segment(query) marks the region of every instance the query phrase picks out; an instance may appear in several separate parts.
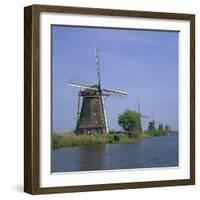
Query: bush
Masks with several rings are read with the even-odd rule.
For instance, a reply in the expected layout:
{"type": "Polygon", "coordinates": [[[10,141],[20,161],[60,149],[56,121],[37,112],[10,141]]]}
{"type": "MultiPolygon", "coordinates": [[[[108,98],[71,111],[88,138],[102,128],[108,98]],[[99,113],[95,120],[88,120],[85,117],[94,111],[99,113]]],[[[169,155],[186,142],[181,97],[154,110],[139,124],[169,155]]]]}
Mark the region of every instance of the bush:
{"type": "Polygon", "coordinates": [[[140,113],[137,112],[132,110],[126,109],[123,113],[118,116],[118,124],[122,127],[124,131],[133,132],[131,131],[136,131],[140,130],[141,118],[140,113]]]}
{"type": "Polygon", "coordinates": [[[133,132],[128,132],[127,134],[129,138],[133,138],[134,134],[133,132]]]}
{"type": "Polygon", "coordinates": [[[115,141],[119,141],[120,139],[119,135],[115,135],[114,138],[115,141]]]}
{"type": "Polygon", "coordinates": [[[135,132],[133,136],[135,136],[133,137],[140,140],[144,138],[142,137],[144,137],[142,132],[136,131],[138,132],[135,132]]]}
{"type": "Polygon", "coordinates": [[[114,130],[110,130],[109,133],[110,134],[115,134],[115,131],[114,130]]]}

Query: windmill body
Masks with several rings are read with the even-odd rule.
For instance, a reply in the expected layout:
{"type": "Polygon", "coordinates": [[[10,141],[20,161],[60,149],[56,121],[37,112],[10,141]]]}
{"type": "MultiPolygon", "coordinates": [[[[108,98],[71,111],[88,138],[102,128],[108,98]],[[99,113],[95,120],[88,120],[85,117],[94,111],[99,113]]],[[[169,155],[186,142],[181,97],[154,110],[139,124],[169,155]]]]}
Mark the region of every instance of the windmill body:
{"type": "Polygon", "coordinates": [[[97,84],[93,85],[77,84],[79,83],[72,82],[71,81],[70,86],[75,87],[80,89],[80,90],[78,94],[78,102],[77,121],[75,133],[78,134],[99,134],[108,133],[108,127],[105,108],[104,103],[104,97],[117,94],[115,95],[127,95],[127,93],[123,91],[119,90],[111,89],[101,89],[100,69],[97,49],[95,47],[95,54],[97,69],[97,84]],[[80,98],[82,98],[82,105],[80,106],[81,100],[80,102],[80,98]]]}
{"type": "Polygon", "coordinates": [[[155,130],[156,130],[156,124],[159,124],[161,122],[155,121],[155,117],[153,112],[153,118],[149,123],[148,130],[152,131],[155,130]]]}
{"type": "Polygon", "coordinates": [[[150,119],[149,118],[149,116],[141,114],[140,104],[140,100],[138,98],[137,102],[138,108],[138,112],[140,116],[139,130],[141,132],[143,132],[144,131],[142,125],[142,118],[150,119]]]}
{"type": "Polygon", "coordinates": [[[158,127],[158,130],[163,131],[164,130],[163,123],[160,123],[158,127]]]}
{"type": "MultiPolygon", "coordinates": [[[[98,91],[87,89],[84,90],[80,92],[80,94],[83,99],[80,113],[80,116],[77,122],[76,131],[76,133],[83,134],[106,133],[108,132],[107,121],[107,120],[104,113],[104,108],[103,99],[101,93],[97,90],[98,91]]],[[[98,86],[94,85],[96,86],[91,86],[98,89],[98,86]]]]}
{"type": "Polygon", "coordinates": [[[151,130],[156,130],[155,123],[154,119],[153,121],[150,121],[149,123],[148,130],[153,131],[151,130]]]}

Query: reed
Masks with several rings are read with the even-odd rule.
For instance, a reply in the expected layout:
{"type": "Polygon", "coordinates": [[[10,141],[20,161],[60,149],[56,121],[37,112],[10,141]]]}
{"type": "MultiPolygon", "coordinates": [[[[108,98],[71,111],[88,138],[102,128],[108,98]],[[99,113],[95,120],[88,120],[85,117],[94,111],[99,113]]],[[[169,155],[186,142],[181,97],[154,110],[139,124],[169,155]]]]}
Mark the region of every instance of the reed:
{"type": "Polygon", "coordinates": [[[123,133],[119,134],[105,134],[87,135],[76,135],[72,133],[70,134],[53,134],[52,137],[52,145],[53,149],[66,147],[70,147],[88,145],[96,145],[114,143],[114,144],[119,143],[128,143],[140,141],[143,139],[141,138],[133,137],[129,137],[128,135],[123,133]]]}

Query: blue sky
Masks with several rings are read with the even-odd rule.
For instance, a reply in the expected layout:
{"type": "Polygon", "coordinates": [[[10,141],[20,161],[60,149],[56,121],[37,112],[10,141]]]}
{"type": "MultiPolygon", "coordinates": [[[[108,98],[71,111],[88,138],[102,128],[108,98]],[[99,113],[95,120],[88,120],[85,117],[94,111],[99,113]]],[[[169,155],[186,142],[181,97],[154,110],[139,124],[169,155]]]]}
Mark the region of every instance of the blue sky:
{"type": "MultiPolygon", "coordinates": [[[[108,88],[121,89],[128,92],[128,96],[124,98],[113,96],[106,98],[105,103],[106,111],[110,128],[118,130],[120,129],[117,122],[118,115],[127,108],[137,110],[137,99],[140,98],[141,112],[151,117],[153,112],[156,120],[170,124],[173,129],[178,129],[178,32],[139,30],[112,29],[96,28],[57,26],[52,27],[52,122],[52,128],[54,132],[68,132],[73,130],[76,125],[77,99],[78,89],[69,86],[69,82],[72,81],[94,85],[97,81],[94,47],[96,46],[100,52],[101,72],[102,88],[108,88]]],[[[147,129],[148,120],[143,120],[143,126],[147,129]]]]}

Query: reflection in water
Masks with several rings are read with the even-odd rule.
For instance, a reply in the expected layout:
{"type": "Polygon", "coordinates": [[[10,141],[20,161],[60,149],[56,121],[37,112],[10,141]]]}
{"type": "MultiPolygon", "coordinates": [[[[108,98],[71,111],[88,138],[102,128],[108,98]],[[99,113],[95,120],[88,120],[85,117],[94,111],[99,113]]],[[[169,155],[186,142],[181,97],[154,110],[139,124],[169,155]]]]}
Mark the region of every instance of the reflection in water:
{"type": "Polygon", "coordinates": [[[157,167],[161,167],[178,166],[178,135],[174,133],[174,135],[158,137],[148,138],[141,142],[126,144],[112,144],[92,146],[75,147],[71,148],[65,148],[53,150],[52,155],[52,172],[79,171],[98,170],[119,169],[142,168],[157,167]]]}
{"type": "Polygon", "coordinates": [[[98,145],[97,147],[96,145],[94,149],[94,146],[87,146],[80,148],[79,149],[79,155],[78,155],[80,160],[79,165],[79,170],[86,169],[87,171],[87,167],[89,170],[102,169],[104,164],[106,161],[106,150],[108,146],[106,145],[98,145]],[[88,167],[89,165],[89,169],[88,167]]]}

